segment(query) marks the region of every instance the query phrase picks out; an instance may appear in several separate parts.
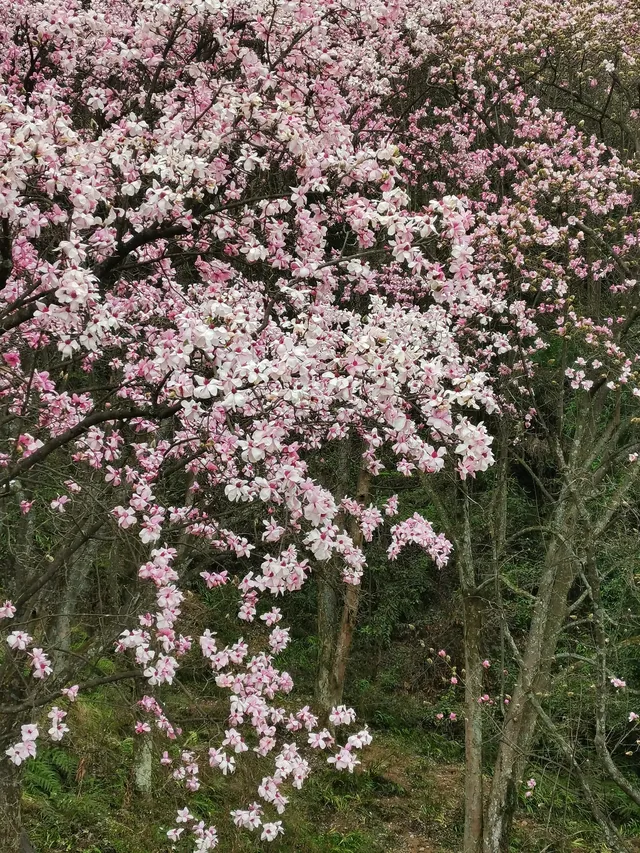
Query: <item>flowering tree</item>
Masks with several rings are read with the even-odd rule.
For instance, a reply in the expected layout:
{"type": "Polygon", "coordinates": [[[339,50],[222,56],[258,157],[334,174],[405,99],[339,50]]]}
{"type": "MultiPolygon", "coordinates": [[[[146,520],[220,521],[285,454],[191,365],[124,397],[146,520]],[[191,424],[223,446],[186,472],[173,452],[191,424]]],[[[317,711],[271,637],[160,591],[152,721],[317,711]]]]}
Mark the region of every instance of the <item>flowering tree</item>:
{"type": "MultiPolygon", "coordinates": [[[[506,850],[516,796],[539,723],[545,726],[574,770],[576,762],[543,703],[557,679],[556,652],[568,618],[584,604],[592,609],[598,692],[595,740],[603,770],[636,798],[606,745],[608,697],[624,679],[609,670],[597,544],[623,514],[638,477],[637,276],[637,11],[633,3],[599,4],[576,0],[565,14],[545,0],[485,4],[316,0],[246,4],[238,0],[10,1],[2,20],[0,89],[0,493],[6,558],[2,568],[0,752],[6,759],[0,792],[0,847],[12,852],[18,846],[20,768],[44,738],[64,739],[69,701],[104,681],[139,679],[144,685],[136,729],[142,739],[154,727],[172,742],[160,759],[186,791],[198,789],[202,765],[226,776],[249,749],[274,762],[258,789],[259,804],[237,804],[232,820],[269,842],[280,834],[287,782],[300,787],[311,767],[303,751],[330,749],[329,763],[351,771],[370,736],[365,728],[334,748],[335,728],[355,721],[341,697],[368,542],[401,509],[396,498],[375,506],[375,479],[387,466],[420,481],[439,515],[440,529],[419,514],[390,524],[388,558],[414,542],[444,567],[454,546],[465,618],[466,852],[506,850]],[[280,699],[294,686],[275,660],[290,638],[268,596],[296,592],[312,571],[318,576],[321,644],[317,713],[280,699]],[[225,738],[201,752],[178,748],[182,736],[163,703],[183,660],[199,657],[230,701],[225,738]],[[513,637],[503,607],[510,588],[504,570],[515,542],[534,536],[543,557],[526,633],[513,637]],[[235,586],[244,636],[222,641],[214,624],[198,626],[198,639],[179,632],[191,592],[235,586]],[[500,703],[485,703],[487,631],[497,626],[513,683],[500,682],[500,703]],[[512,482],[524,470],[543,509],[525,528],[506,512],[512,482]],[[498,754],[484,814],[483,737],[487,707],[501,708],[498,754]],[[91,670],[113,648],[125,662],[108,677],[91,670]],[[87,639],[79,656],[70,641],[81,601],[87,639]],[[325,450],[344,461],[339,477],[326,477],[325,450]]],[[[217,846],[216,828],[199,823],[184,806],[168,838],[204,851],[217,846]]],[[[592,807],[611,847],[620,842],[594,798],[592,807]]],[[[589,778],[577,775],[589,799],[589,778]]]]}
{"type": "MultiPolygon", "coordinates": [[[[326,444],[358,437],[362,469],[375,478],[389,455],[402,473],[435,472],[448,455],[463,479],[492,464],[491,438],[476,413],[497,411],[492,385],[460,333],[459,312],[502,310],[490,289],[477,284],[468,263],[470,218],[465,204],[451,195],[428,206],[413,204],[403,185],[400,151],[390,140],[376,143],[352,108],[391,90],[384,70],[401,38],[405,7],[359,3],[250,4],[205,0],[60,2],[11,0],[3,16],[0,110],[3,179],[0,194],[0,390],[2,413],[0,493],[8,553],[1,580],[7,599],[0,610],[6,642],[1,669],[0,743],[5,760],[0,789],[0,847],[16,851],[20,832],[19,772],[43,738],[64,739],[68,704],[79,692],[109,681],[141,677],[148,685],[135,730],[143,737],[153,726],[177,744],[181,736],[161,701],[186,656],[201,653],[231,702],[225,738],[202,754],[165,752],[162,761],[187,791],[197,790],[202,763],[227,776],[241,752],[274,753],[274,768],[257,789],[261,803],[233,810],[233,821],[269,842],[280,834],[286,780],[299,788],[311,768],[293,734],[302,730],[308,749],[331,749],[335,727],[353,723],[354,714],[343,706],[329,710],[330,729],[321,729],[312,710],[279,707],[293,683],[274,661],[289,639],[279,611],[263,600],[298,589],[315,565],[337,560],[346,583],[356,587],[366,564],[361,545],[384,520],[381,512],[323,487],[314,475],[314,454],[326,444]],[[179,632],[186,588],[197,580],[204,589],[237,583],[241,621],[261,620],[269,629],[221,646],[211,625],[196,640],[179,632]],[[79,601],[90,601],[88,640],[79,659],[69,637],[79,601]],[[130,662],[109,677],[91,674],[92,663],[113,645],[130,662]],[[354,521],[344,527],[339,511],[354,521]]],[[[416,542],[443,565],[452,546],[417,515],[392,529],[391,559],[406,542],[416,542]]],[[[196,851],[217,846],[216,828],[194,820],[186,805],[167,834],[172,842],[189,836],[196,851]]],[[[351,772],[370,737],[366,728],[331,750],[329,762],[351,772]]],[[[501,333],[488,332],[497,352],[501,333]]]]}
{"type": "MultiPolygon", "coordinates": [[[[467,339],[477,341],[480,368],[494,375],[504,417],[495,425],[497,466],[487,482],[452,488],[450,482],[424,481],[456,552],[465,611],[466,746],[467,750],[465,851],[508,849],[511,819],[539,722],[550,732],[574,772],[578,762],[542,704],[563,675],[556,654],[562,634],[582,607],[587,621],[600,614],[594,638],[598,670],[597,743],[603,770],[629,793],[631,788],[605,748],[607,699],[616,689],[616,674],[607,670],[598,552],[602,539],[624,518],[638,478],[638,376],[637,371],[638,265],[637,168],[632,158],[637,145],[637,6],[575,2],[559,15],[557,6],[543,1],[496,5],[489,17],[483,7],[463,2],[448,8],[426,50],[417,17],[410,21],[406,44],[422,54],[422,63],[408,77],[392,123],[415,198],[432,192],[466,194],[474,221],[465,250],[456,249],[456,265],[474,266],[508,315],[501,357],[495,358],[496,320],[488,315],[483,328],[466,327],[467,339]],[[483,737],[487,672],[483,664],[489,628],[501,633],[503,662],[515,676],[500,681],[499,747],[485,813],[483,804],[483,737]],[[544,558],[532,593],[528,633],[516,638],[510,633],[505,602],[513,593],[504,568],[522,543],[533,540],[544,558]],[[538,515],[523,525],[509,515],[507,502],[516,477],[528,478],[539,505],[538,515]],[[613,30],[621,37],[614,50],[607,38],[613,30]],[[473,507],[480,503],[483,515],[477,527],[473,507]]],[[[576,776],[612,849],[623,847],[583,773],[576,776]]],[[[378,121],[375,104],[369,121],[378,121]]]]}

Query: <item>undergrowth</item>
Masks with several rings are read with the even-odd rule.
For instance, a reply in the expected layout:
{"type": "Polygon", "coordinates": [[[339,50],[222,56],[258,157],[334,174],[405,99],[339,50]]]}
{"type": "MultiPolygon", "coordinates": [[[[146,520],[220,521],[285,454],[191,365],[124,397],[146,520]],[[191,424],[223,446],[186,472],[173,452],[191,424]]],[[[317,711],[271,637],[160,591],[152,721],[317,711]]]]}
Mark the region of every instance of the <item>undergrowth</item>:
{"type": "MultiPolygon", "coordinates": [[[[286,834],[267,848],[274,853],[415,853],[460,853],[462,831],[463,725],[438,726],[434,718],[437,707],[422,692],[398,691],[399,657],[393,658],[382,677],[352,682],[347,698],[374,733],[374,743],[362,753],[363,764],[353,775],[339,774],[319,763],[301,792],[292,792],[291,805],[283,817],[286,834]]],[[[153,796],[145,796],[135,789],[134,772],[140,740],[132,735],[132,712],[113,686],[109,686],[79,699],[70,712],[70,733],[65,743],[39,751],[37,758],[25,765],[23,808],[25,821],[37,853],[167,853],[172,847],[165,836],[177,809],[188,803],[192,814],[218,827],[224,853],[265,853],[265,845],[256,835],[232,829],[229,809],[254,800],[265,762],[248,760],[233,777],[206,776],[198,793],[186,794],[156,768],[153,796]]],[[[514,827],[512,850],[516,853],[567,853],[578,849],[600,853],[599,836],[587,810],[562,770],[548,762],[529,768],[538,781],[534,798],[523,800],[514,827]]],[[[217,741],[224,718],[216,696],[198,702],[199,721],[192,736],[193,744],[217,741]]],[[[614,789],[599,791],[627,837],[640,837],[640,811],[614,789]]],[[[293,642],[286,665],[293,672],[302,670],[302,684],[310,685],[313,645],[303,638],[293,642]]],[[[170,709],[176,719],[193,719],[196,712],[185,696],[170,709]]],[[[158,740],[154,746],[157,757],[167,744],[158,740]]]]}

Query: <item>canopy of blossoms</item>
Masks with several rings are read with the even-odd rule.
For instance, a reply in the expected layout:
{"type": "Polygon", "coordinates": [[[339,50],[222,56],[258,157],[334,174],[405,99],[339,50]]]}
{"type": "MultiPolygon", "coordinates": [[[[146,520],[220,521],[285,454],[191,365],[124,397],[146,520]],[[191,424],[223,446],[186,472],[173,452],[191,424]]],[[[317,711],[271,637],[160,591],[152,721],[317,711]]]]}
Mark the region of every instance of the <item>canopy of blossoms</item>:
{"type": "MultiPolygon", "coordinates": [[[[72,463],[74,477],[61,477],[47,512],[63,517],[95,499],[101,525],[136,536],[149,553],[137,574],[154,588],[155,612],[145,612],[118,640],[117,651],[132,656],[152,688],[172,683],[183,657],[198,647],[230,701],[227,735],[204,755],[186,750],[162,759],[186,790],[198,790],[201,762],[225,775],[234,772],[236,757],[250,748],[275,762],[257,792],[262,803],[232,813],[235,822],[271,841],[283,828],[264,811],[283,812],[285,780],[299,788],[311,768],[300,749],[330,749],[335,737],[308,708],[288,712],[276,702],[294,686],[274,660],[290,639],[268,597],[297,590],[318,561],[339,560],[346,583],[359,584],[365,556],[337,519],[340,510],[354,515],[368,540],[386,512],[338,498],[309,473],[309,458],[322,446],[356,433],[362,441],[364,466],[375,476],[389,455],[402,473],[439,471],[449,457],[463,479],[492,464],[491,439],[481,420],[498,409],[490,377],[460,340],[460,316],[500,317],[505,307],[487,279],[475,277],[469,233],[474,221],[464,200],[451,195],[417,208],[406,191],[398,146],[360,131],[353,105],[391,90],[382,68],[398,46],[406,10],[402,4],[218,2],[214,0],[34,2],[11,1],[3,12],[0,75],[0,328],[0,397],[8,426],[2,434],[0,491],[8,501],[43,472],[72,463]],[[181,584],[177,545],[187,537],[204,541],[212,553],[228,552],[256,567],[239,581],[239,619],[261,619],[270,629],[263,649],[242,639],[220,648],[211,629],[197,639],[180,634],[181,584]],[[211,508],[222,494],[231,503],[253,503],[262,507],[263,533],[253,541],[225,525],[211,508]],[[180,500],[167,501],[166,478],[187,475],[180,500]]],[[[0,616],[19,625],[6,636],[11,652],[42,682],[53,672],[49,655],[20,623],[22,606],[35,587],[32,583],[3,605],[0,616]]],[[[410,541],[421,545],[442,566],[452,546],[418,514],[392,528],[391,559],[410,541]]],[[[196,822],[185,807],[168,837],[176,842],[186,830],[199,851],[217,846],[216,829],[196,822]]],[[[140,701],[140,735],[155,727],[173,741],[181,735],[151,694],[140,701]]],[[[56,700],[74,701],[80,687],[69,683],[49,694],[49,738],[59,740],[69,731],[56,700]]],[[[371,739],[366,729],[351,735],[327,759],[338,769],[354,770],[357,751],[371,739]]],[[[35,755],[41,731],[28,721],[6,755],[16,766],[35,755]]],[[[332,727],[353,723],[354,713],[340,706],[329,717],[332,727]]],[[[228,573],[201,573],[210,589],[229,582],[228,573]]],[[[489,331],[490,345],[503,350],[502,333],[489,331]]],[[[34,500],[20,499],[21,513],[33,512],[34,500]]],[[[385,515],[398,512],[393,498],[385,515]]]]}

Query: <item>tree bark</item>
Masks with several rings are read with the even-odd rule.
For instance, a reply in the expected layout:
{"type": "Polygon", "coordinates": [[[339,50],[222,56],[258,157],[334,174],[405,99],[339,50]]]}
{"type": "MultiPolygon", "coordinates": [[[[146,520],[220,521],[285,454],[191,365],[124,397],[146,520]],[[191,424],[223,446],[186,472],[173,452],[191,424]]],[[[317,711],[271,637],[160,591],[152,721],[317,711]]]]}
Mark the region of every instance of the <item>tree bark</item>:
{"type": "Polygon", "coordinates": [[[600,827],[609,849],[617,853],[625,853],[629,849],[619,834],[593,792],[588,778],[582,767],[575,757],[571,745],[564,739],[551,719],[546,713],[535,697],[531,697],[531,702],[543,724],[552,738],[558,746],[579,782],[586,800],[590,806],[593,816],[600,827]]]}
{"type": "MultiPolygon", "coordinates": [[[[21,853],[21,840],[22,830],[20,800],[21,792],[20,769],[4,759],[0,768],[0,850],[4,853],[21,853]]],[[[3,753],[13,739],[4,737],[0,739],[3,753]]]]}
{"type": "Polygon", "coordinates": [[[605,628],[605,616],[601,598],[600,582],[595,555],[591,548],[586,557],[586,581],[594,610],[594,633],[596,644],[596,655],[598,670],[596,705],[596,724],[595,743],[596,751],[605,771],[615,783],[636,805],[640,805],[640,790],[629,781],[615,763],[607,745],[607,690],[608,686],[607,667],[607,638],[605,628]]]}
{"type": "Polygon", "coordinates": [[[68,653],[71,647],[72,619],[75,612],[86,591],[88,582],[96,555],[98,542],[90,539],[85,548],[73,555],[68,561],[65,575],[61,580],[59,611],[53,631],[55,651],[53,658],[53,666],[55,674],[59,675],[68,665],[68,653]]]}
{"type": "Polygon", "coordinates": [[[338,599],[336,589],[338,581],[332,565],[326,563],[317,574],[318,601],[317,607],[318,654],[315,689],[316,700],[325,715],[334,706],[335,687],[333,680],[333,667],[338,617],[338,599]]]}
{"type": "Polygon", "coordinates": [[[483,821],[483,731],[482,708],[478,701],[482,694],[483,672],[481,659],[482,604],[476,596],[463,593],[464,637],[465,681],[465,741],[464,838],[463,847],[464,853],[479,853],[482,845],[483,821]]]}
{"type": "MultiPolygon", "coordinates": [[[[438,514],[441,527],[453,544],[461,591],[464,632],[465,722],[465,768],[463,853],[480,853],[482,846],[484,818],[483,758],[483,728],[482,709],[478,701],[483,692],[482,634],[486,605],[478,591],[471,526],[469,485],[461,482],[457,487],[455,504],[447,505],[427,475],[422,479],[426,490],[438,514]]],[[[503,534],[499,533],[498,538],[503,539],[503,534]]],[[[502,461],[506,464],[506,456],[502,461]]]]}
{"type": "Polygon", "coordinates": [[[578,512],[567,494],[560,498],[554,518],[554,530],[546,554],[545,563],[519,674],[503,727],[496,759],[485,823],[483,849],[484,853],[502,853],[508,851],[511,826],[517,802],[517,791],[532,745],[538,713],[529,696],[543,696],[548,689],[552,663],[567,611],[567,596],[578,570],[577,559],[571,543],[575,536],[578,512]]]}
{"type": "Polygon", "coordinates": [[[142,737],[141,742],[135,752],[134,763],[134,777],[136,789],[143,799],[148,800],[153,792],[153,742],[150,734],[142,737]]]}
{"type": "Polygon", "coordinates": [[[459,545],[458,564],[463,606],[465,678],[465,750],[464,833],[463,847],[464,853],[477,853],[481,850],[483,826],[483,729],[482,708],[478,701],[483,692],[482,642],[483,614],[484,604],[476,592],[477,584],[476,572],[473,557],[470,512],[468,489],[465,483],[462,488],[463,494],[463,534],[459,545]]]}
{"type": "MultiPolygon", "coordinates": [[[[334,694],[335,704],[341,704],[343,694],[348,660],[356,625],[361,591],[361,585],[347,584],[344,590],[344,596],[342,612],[336,640],[333,669],[334,694]]],[[[368,502],[371,476],[362,465],[359,471],[356,492],[356,499],[363,509],[368,502]]],[[[361,528],[354,518],[349,525],[349,532],[355,546],[361,548],[364,540],[361,528]]]]}
{"type": "MultiPolygon", "coordinates": [[[[20,727],[26,720],[23,713],[0,718],[0,786],[0,852],[5,853],[21,853],[21,836],[23,835],[21,817],[21,769],[8,760],[5,755],[5,750],[20,740],[20,727]]],[[[24,683],[14,662],[9,658],[13,653],[9,653],[1,686],[5,695],[19,701],[24,695],[24,683]]]]}
{"type": "MultiPolygon", "coordinates": [[[[324,714],[327,716],[332,707],[341,704],[344,690],[348,660],[357,621],[360,596],[360,585],[346,584],[327,565],[323,572],[318,575],[318,631],[319,643],[318,666],[316,682],[316,698],[324,714]],[[339,598],[336,587],[344,589],[341,612],[339,616],[339,598]]],[[[369,498],[370,474],[362,465],[358,475],[356,498],[361,506],[365,506],[369,498]]],[[[356,547],[361,547],[363,543],[363,534],[355,518],[349,526],[349,533],[356,547]]]]}

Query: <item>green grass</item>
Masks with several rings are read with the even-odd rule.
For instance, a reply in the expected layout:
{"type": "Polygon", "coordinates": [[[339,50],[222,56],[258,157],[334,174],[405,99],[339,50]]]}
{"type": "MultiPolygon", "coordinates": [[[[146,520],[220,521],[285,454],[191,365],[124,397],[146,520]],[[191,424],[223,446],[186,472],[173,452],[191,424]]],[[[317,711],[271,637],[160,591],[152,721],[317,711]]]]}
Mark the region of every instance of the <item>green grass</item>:
{"type": "MultiPolygon", "coordinates": [[[[190,795],[173,783],[157,766],[153,796],[147,799],[135,790],[134,769],[139,739],[132,735],[133,711],[115,686],[107,686],[79,699],[69,712],[70,735],[58,746],[41,749],[36,759],[25,764],[23,805],[25,821],[36,849],[41,853],[164,853],[172,849],[165,836],[177,809],[187,803],[195,816],[218,827],[224,853],[266,853],[259,836],[233,829],[228,811],[256,799],[257,784],[272,765],[249,753],[240,757],[237,773],[227,779],[202,767],[202,789],[190,795]]],[[[377,683],[362,679],[352,687],[348,701],[356,706],[374,733],[374,743],[362,753],[362,766],[352,775],[333,771],[317,756],[314,771],[300,793],[290,789],[291,805],[282,817],[287,833],[267,849],[276,853],[396,853],[423,848],[430,853],[457,853],[461,850],[463,762],[462,726],[437,725],[434,720],[435,707],[419,695],[391,691],[389,675],[377,683]]],[[[599,833],[572,782],[551,763],[528,768],[527,773],[538,780],[534,799],[521,801],[514,825],[513,853],[569,853],[578,849],[601,853],[599,833]]],[[[194,718],[191,746],[217,742],[223,727],[219,698],[213,696],[200,700],[198,720],[186,694],[172,694],[170,712],[178,719],[194,718]]],[[[626,837],[640,837],[640,811],[610,785],[597,791],[626,837]]],[[[309,645],[300,641],[292,653],[293,663],[309,666],[312,656],[309,645]]],[[[158,740],[155,745],[157,756],[168,745],[158,740]]],[[[176,847],[182,853],[190,845],[176,847]]]]}

